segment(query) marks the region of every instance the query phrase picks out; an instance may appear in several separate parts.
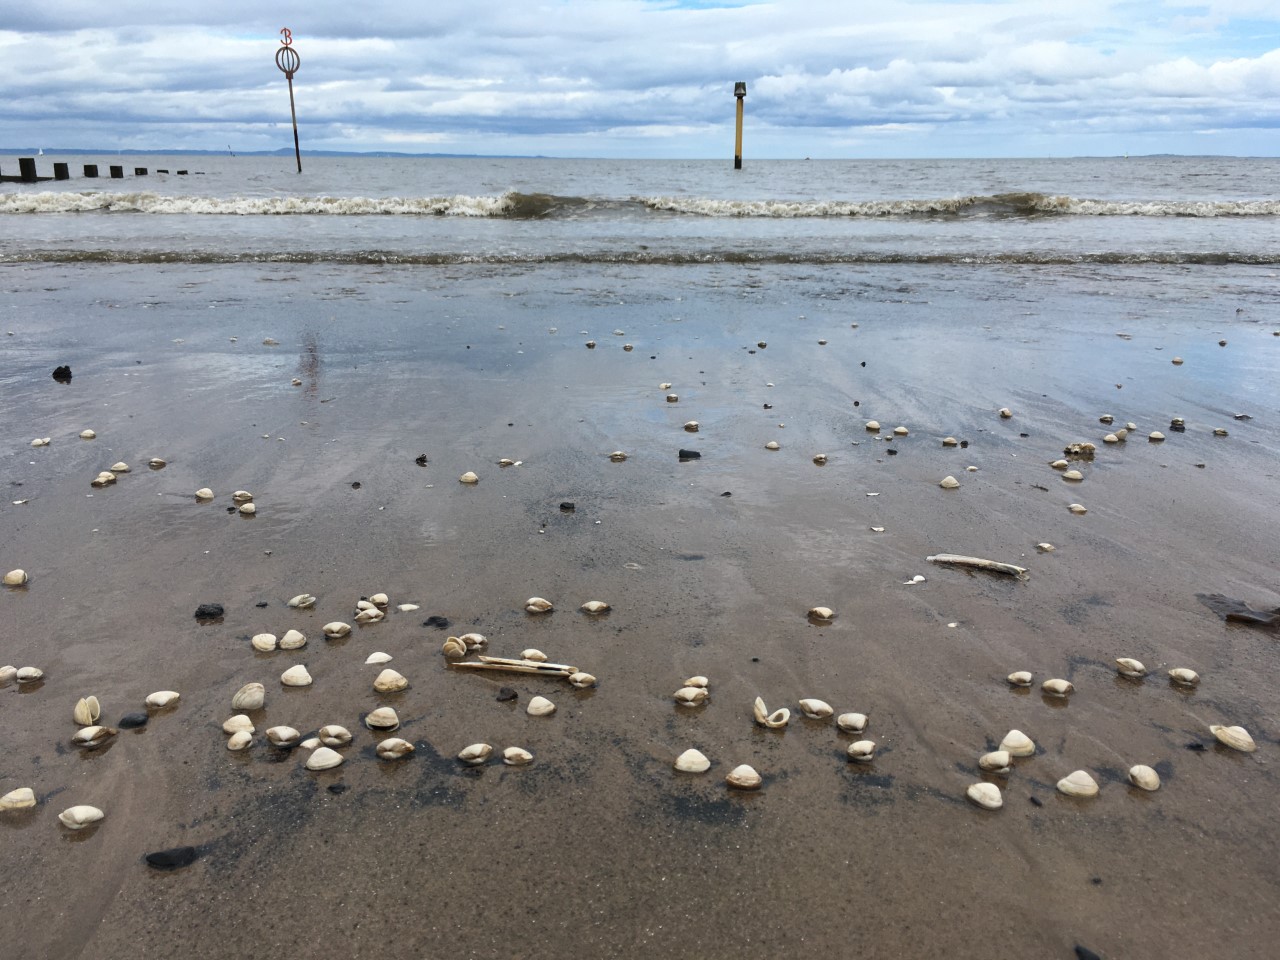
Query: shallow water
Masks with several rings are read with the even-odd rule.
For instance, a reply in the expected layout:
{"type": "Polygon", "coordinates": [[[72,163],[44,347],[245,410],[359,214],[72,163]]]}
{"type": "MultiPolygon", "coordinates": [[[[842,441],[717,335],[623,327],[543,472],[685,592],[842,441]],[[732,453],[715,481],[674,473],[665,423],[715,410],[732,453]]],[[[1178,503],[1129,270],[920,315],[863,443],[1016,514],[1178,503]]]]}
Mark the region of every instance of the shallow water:
{"type": "Polygon", "coordinates": [[[8,264],[0,272],[7,307],[0,446],[8,492],[0,519],[1,566],[27,568],[30,586],[2,593],[5,661],[46,670],[40,688],[0,687],[4,742],[0,792],[30,784],[42,801],[32,814],[0,817],[9,882],[0,894],[0,936],[45,957],[223,955],[286,949],[316,957],[774,956],[790,950],[913,956],[1068,956],[1077,942],[1107,957],[1268,956],[1280,927],[1275,856],[1276,637],[1222,621],[1196,594],[1220,592],[1266,610],[1279,605],[1274,546],[1280,336],[1274,278],[1258,267],[591,266],[523,268],[8,264]],[[485,633],[496,656],[535,647],[600,677],[598,688],[446,668],[439,643],[467,629],[485,633]],[[878,756],[868,767],[846,762],[847,734],[798,716],[782,732],[751,723],[754,696],[777,708],[811,696],[869,714],[878,756]],[[180,704],[91,754],[69,746],[75,698],[96,693],[110,722],[164,688],[182,692],[180,704]],[[1016,726],[1041,748],[1010,775],[1001,812],[979,811],[963,799],[978,758],[1016,726]],[[357,734],[342,768],[317,775],[261,737],[277,722],[308,731],[336,721],[357,734]],[[220,729],[235,689],[254,679],[268,686],[254,747],[233,755],[220,729]],[[325,642],[319,627],[378,589],[422,608],[325,642]],[[391,703],[418,753],[395,765],[376,760],[362,713],[391,703]],[[930,565],[933,552],[973,553],[1030,567],[1026,583],[930,565]],[[476,740],[531,749],[533,766],[462,768],[452,756],[476,740]],[[1003,677],[1015,668],[1074,681],[1069,701],[1009,689],[1003,677]],[[1068,442],[1091,439],[1102,447],[1074,486],[1047,466],[1068,442]],[[371,650],[387,651],[412,688],[384,698],[372,692],[371,650]],[[296,627],[310,638],[301,652],[253,653],[248,636],[296,627]],[[143,852],[196,844],[199,861],[172,874],[145,867],[143,852]],[[76,802],[102,806],[107,819],[79,835],[58,827],[56,812],[76,802]],[[1260,746],[1251,756],[1215,745],[1207,725],[1244,724],[1260,746]],[[1089,768],[1103,788],[1092,802],[1058,796],[1056,779],[1089,768]],[[711,702],[689,711],[670,698],[687,675],[711,677],[711,702]],[[728,792],[723,774],[745,761],[766,776],[758,794],[728,792]],[[1139,761],[1157,767],[1166,783],[1155,795],[1127,787],[1124,771],[1139,761]],[[707,776],[677,776],[670,762],[691,745],[714,761],[707,776]],[[1124,446],[1102,446],[1102,412],[1140,425],[1124,446]],[[1155,673],[1141,684],[1116,678],[1113,657],[1137,656],[1155,673]],[[92,475],[120,458],[134,466],[113,488],[91,490],[92,475]],[[1192,666],[1204,679],[1190,694],[1167,684],[1169,667],[1192,666]],[[310,688],[281,688],[277,675],[301,661],[316,679],[310,688]],[[256,493],[256,519],[226,512],[236,488],[256,493]],[[528,718],[522,705],[539,693],[560,705],[552,718],[528,718]],[[211,600],[226,605],[224,622],[198,626],[191,612],[211,600]],[[889,442],[862,428],[872,418],[911,431],[889,442]],[[811,626],[804,611],[821,603],[839,612],[831,626],[811,626]],[[522,612],[532,594],[557,603],[549,617],[522,612]],[[575,609],[592,597],[614,605],[601,619],[575,609]],[[313,612],[284,605],[303,590],[321,598],[313,612]],[[75,372],[65,387],[48,376],[62,362],[75,372]],[[500,685],[518,688],[520,703],[496,702],[500,685]]]}

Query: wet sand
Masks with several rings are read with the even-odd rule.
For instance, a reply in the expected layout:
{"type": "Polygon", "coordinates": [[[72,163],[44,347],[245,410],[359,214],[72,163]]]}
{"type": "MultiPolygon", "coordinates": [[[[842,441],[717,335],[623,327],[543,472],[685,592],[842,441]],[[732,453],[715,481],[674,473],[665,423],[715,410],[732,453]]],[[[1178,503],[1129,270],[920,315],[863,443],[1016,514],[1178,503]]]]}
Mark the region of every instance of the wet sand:
{"type": "Polygon", "coordinates": [[[828,956],[1070,957],[1077,943],[1107,958],[1269,957],[1280,932],[1276,757],[1280,747],[1276,632],[1226,622],[1196,595],[1221,593],[1267,611],[1280,605],[1276,566],[1280,311],[1273,272],[1255,268],[796,267],[440,269],[6,266],[5,293],[0,568],[26,568],[31,584],[1,593],[4,663],[42,667],[43,684],[0,686],[0,792],[31,785],[41,801],[32,813],[0,815],[6,881],[0,893],[0,938],[37,957],[235,957],[285,950],[312,957],[772,957],[802,949],[828,956]],[[495,656],[535,647],[600,677],[591,691],[548,679],[451,671],[438,651],[448,634],[481,631],[495,656]],[[92,753],[70,746],[75,699],[95,693],[110,724],[161,688],[182,692],[179,704],[92,753]],[[1003,779],[1005,808],[983,812],[963,799],[978,761],[1015,727],[1040,747],[1003,779]],[[286,723],[308,733],[332,722],[356,733],[338,770],[308,773],[304,753],[266,746],[264,728],[286,723]],[[797,714],[801,696],[869,714],[874,763],[847,763],[848,734],[797,714]],[[236,688],[257,679],[268,689],[252,749],[231,754],[220,728],[236,688]],[[390,703],[418,752],[397,764],[377,760],[362,714],[390,703]],[[327,642],[319,629],[377,590],[391,595],[388,619],[327,642]],[[1027,582],[929,565],[934,552],[966,553],[1028,566],[1027,582]],[[531,749],[532,766],[463,768],[453,755],[473,741],[531,749]],[[1003,677],[1017,668],[1076,684],[1068,701],[1010,689],[1003,677]],[[1047,466],[1070,441],[1099,444],[1077,485],[1047,466]],[[187,843],[201,850],[195,865],[165,874],[144,865],[143,853],[187,843]],[[381,649],[412,687],[378,696],[365,656],[381,649]],[[309,638],[300,652],[254,653],[248,637],[297,627],[309,638]],[[58,826],[57,812],[77,802],[102,807],[105,821],[77,834],[58,826]],[[1208,724],[1245,725],[1259,745],[1249,756],[1215,744],[1208,724]],[[1082,767],[1102,784],[1095,800],[1061,797],[1054,782],[1082,767]],[[694,673],[712,680],[708,705],[681,709],[670,695],[694,673]],[[755,696],[795,713],[785,731],[752,724],[755,696]],[[727,791],[724,773],[749,762],[766,778],[759,793],[727,791]],[[676,775],[672,759],[693,745],[714,762],[708,775],[676,775]],[[1126,784],[1132,763],[1156,766],[1165,784],[1151,795],[1126,784]],[[1102,445],[1106,412],[1140,427],[1124,445],[1102,445]],[[1114,657],[1137,657],[1154,673],[1142,683],[1116,677],[1114,657]],[[1182,665],[1203,676],[1192,693],[1170,686],[1164,672],[1182,665]],[[233,489],[256,494],[256,518],[228,513],[233,489]],[[118,459],[134,468],[105,490],[88,482],[118,459]],[[540,693],[560,705],[552,718],[529,718],[523,705],[540,693]],[[199,626],[191,614],[204,601],[226,606],[223,622],[199,626]],[[284,689],[278,674],[304,662],[316,683],[284,689]],[[830,626],[808,623],[805,610],[820,603],[838,611],[830,626]],[[556,602],[549,616],[523,613],[533,594],[556,602]],[[285,606],[304,590],[320,597],[312,612],[285,606]],[[613,604],[602,618],[577,611],[588,598],[613,604]],[[75,375],[67,386],[48,375],[65,362],[75,375]],[[501,685],[519,690],[518,704],[495,701],[501,685]]]}

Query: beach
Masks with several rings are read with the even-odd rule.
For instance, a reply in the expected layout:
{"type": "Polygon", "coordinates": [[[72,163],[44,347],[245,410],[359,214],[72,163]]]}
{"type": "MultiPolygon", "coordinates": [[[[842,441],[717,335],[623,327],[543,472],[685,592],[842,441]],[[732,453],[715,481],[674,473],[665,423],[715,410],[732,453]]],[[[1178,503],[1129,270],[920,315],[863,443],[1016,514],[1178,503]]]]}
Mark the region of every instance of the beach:
{"type": "Polygon", "coordinates": [[[11,261],[0,265],[5,307],[3,563],[31,580],[2,594],[5,663],[40,666],[43,683],[0,687],[5,744],[0,791],[31,785],[38,806],[5,816],[0,936],[40,957],[236,957],[285,949],[311,957],[773,957],[798,950],[872,957],[1071,956],[1078,945],[1107,958],[1270,957],[1280,925],[1276,855],[1277,632],[1225,621],[1202,597],[1220,593],[1267,612],[1280,605],[1276,552],[1280,326],[1275,263],[519,263],[493,264],[209,263],[11,261]],[[473,630],[496,657],[534,648],[598,677],[598,685],[449,668],[440,644],[473,630]],[[70,746],[76,698],[96,694],[109,724],[157,690],[180,691],[181,701],[94,751],[70,746]],[[340,768],[308,772],[304,750],[270,747],[262,731],[286,723],[308,735],[332,722],[355,733],[340,768]],[[255,680],[267,688],[252,748],[231,753],[222,726],[237,688],[255,680]],[[850,735],[797,710],[809,696],[867,716],[874,761],[849,762],[850,735]],[[393,705],[414,755],[387,763],[361,716],[393,705]],[[1038,744],[1006,777],[982,776],[976,762],[1016,728],[1038,744]],[[379,590],[391,597],[387,617],[333,641],[320,631],[379,590]],[[528,748],[532,765],[464,767],[454,755],[473,742],[528,748]],[[1026,580],[931,564],[935,553],[967,554],[1027,567],[1026,580]],[[295,628],[308,637],[302,650],[255,653],[248,638],[295,628]],[[1049,465],[1078,441],[1098,445],[1075,484],[1049,465]],[[143,854],[190,844],[199,857],[179,871],[150,869],[143,854]],[[411,682],[402,693],[375,694],[374,650],[411,682]],[[59,827],[58,810],[92,803],[106,818],[84,832],[59,827]],[[1081,768],[1101,784],[1094,799],[1063,797],[1054,783],[1081,768]],[[1258,752],[1234,752],[1213,739],[1210,724],[1245,726],[1258,752]],[[964,790],[984,778],[1002,787],[1002,810],[978,809],[964,790]],[[680,707],[671,695],[695,674],[711,681],[705,705],[680,707]],[[758,792],[728,789],[723,777],[744,762],[764,776],[758,792]],[[691,746],[713,762],[707,774],[677,774],[671,762],[691,746]],[[793,716],[776,731],[752,722],[755,697],[793,716]],[[1141,762],[1161,774],[1154,794],[1128,785],[1127,769],[1141,762]],[[1117,676],[1115,657],[1139,658],[1151,673],[1139,682],[1117,676]],[[117,460],[132,466],[106,489],[88,482],[117,460]],[[300,662],[316,682],[291,689],[278,676],[300,662]],[[1040,694],[1050,676],[1075,684],[1068,699],[1040,694]],[[1169,683],[1175,666],[1201,674],[1193,690],[1169,683]],[[524,712],[537,694],[558,704],[550,718],[524,712]],[[257,515],[234,512],[236,489],[253,492],[257,515]],[[195,621],[200,603],[223,604],[220,622],[195,621]],[[1014,669],[1035,673],[1029,690],[1005,682],[1014,669]],[[524,612],[534,595],[556,604],[549,615],[524,612]],[[1122,444],[1101,437],[1129,421],[1137,426],[1122,444]],[[311,611],[286,606],[303,591],[319,598],[311,611]],[[592,598],[612,605],[604,617],[579,611],[592,598]],[[825,625],[805,616],[820,604],[836,611],[825,625]]]}

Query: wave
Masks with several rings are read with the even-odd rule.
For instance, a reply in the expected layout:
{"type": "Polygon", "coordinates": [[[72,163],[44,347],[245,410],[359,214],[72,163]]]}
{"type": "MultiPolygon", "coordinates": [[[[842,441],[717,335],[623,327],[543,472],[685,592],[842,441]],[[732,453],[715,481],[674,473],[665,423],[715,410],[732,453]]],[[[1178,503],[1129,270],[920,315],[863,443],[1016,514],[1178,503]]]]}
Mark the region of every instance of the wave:
{"type": "Polygon", "coordinates": [[[27,263],[91,264],[323,264],[369,266],[460,266],[464,265],[521,266],[595,264],[690,266],[725,264],[768,265],[989,265],[1032,266],[1115,265],[1119,266],[1168,265],[1280,265],[1280,253],[1266,254],[1233,251],[1056,253],[1036,251],[921,253],[905,251],[819,251],[808,253],[727,249],[689,252],[658,252],[645,250],[485,254],[439,253],[417,254],[374,250],[350,251],[236,252],[134,250],[53,250],[0,253],[0,264],[27,263]]]}
{"type": "Polygon", "coordinates": [[[328,196],[238,197],[171,196],[147,192],[0,192],[0,215],[93,213],[170,215],[273,216],[401,216],[527,219],[656,214],[717,218],[912,218],[1101,216],[1198,218],[1280,216],[1280,200],[1096,200],[1029,192],[940,198],[856,200],[742,200],[672,197],[595,198],[538,193],[507,192],[499,195],[410,197],[332,197],[328,196]]]}

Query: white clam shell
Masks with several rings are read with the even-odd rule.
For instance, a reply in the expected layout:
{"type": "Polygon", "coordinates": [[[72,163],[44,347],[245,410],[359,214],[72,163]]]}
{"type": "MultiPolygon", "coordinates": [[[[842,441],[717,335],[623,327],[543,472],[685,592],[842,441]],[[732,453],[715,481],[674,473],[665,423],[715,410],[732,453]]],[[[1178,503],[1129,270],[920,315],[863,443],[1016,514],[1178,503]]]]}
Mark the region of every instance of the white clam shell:
{"type": "Polygon", "coordinates": [[[876,747],[876,742],[869,740],[861,740],[849,744],[846,750],[846,755],[850,761],[866,763],[873,761],[876,747]]]}
{"type": "Polygon", "coordinates": [[[686,686],[679,689],[672,695],[678,704],[686,706],[695,706],[703,703],[709,698],[709,690],[705,687],[700,687],[686,686]]]}
{"type": "Polygon", "coordinates": [[[387,594],[382,592],[371,594],[368,600],[379,607],[385,607],[389,605],[389,598],[387,594]]]}
{"type": "Polygon", "coordinates": [[[458,753],[457,759],[466,765],[477,766],[484,764],[491,755],[493,750],[492,746],[486,743],[477,743],[468,746],[458,753]]]}
{"type": "Polygon", "coordinates": [[[945,489],[957,489],[960,485],[957,479],[952,475],[948,475],[939,482],[939,486],[945,489]]]}
{"type": "Polygon", "coordinates": [[[43,671],[39,668],[30,666],[26,666],[17,669],[15,673],[15,677],[18,683],[34,683],[43,679],[44,675],[43,671]]]}
{"type": "Polygon", "coordinates": [[[1175,668],[1168,671],[1168,675],[1173,682],[1179,685],[1190,687],[1197,685],[1200,679],[1197,672],[1188,668],[1175,668]]]}
{"type": "Polygon", "coordinates": [[[162,708],[167,707],[177,702],[180,698],[180,694],[175,691],[163,690],[154,692],[146,697],[145,702],[146,706],[156,708],[162,708]]]}
{"type": "Polygon", "coordinates": [[[249,516],[256,515],[257,506],[251,502],[240,504],[238,510],[241,515],[249,516]]]}
{"type": "Polygon", "coordinates": [[[1083,473],[1077,469],[1071,469],[1062,473],[1062,479],[1066,481],[1071,481],[1078,482],[1084,479],[1083,473]]]}
{"type": "Polygon", "coordinates": [[[1083,515],[1087,513],[1087,508],[1078,503],[1073,503],[1068,506],[1068,510],[1074,514],[1079,515],[1083,515]]]}
{"type": "Polygon", "coordinates": [[[958,445],[958,440],[952,436],[944,437],[941,442],[944,447],[954,447],[958,445]]]}
{"type": "Polygon", "coordinates": [[[267,729],[265,735],[272,744],[279,747],[291,746],[300,740],[301,734],[297,729],[286,725],[279,725],[267,729]]]}
{"type": "Polygon", "coordinates": [[[248,748],[252,743],[252,733],[247,730],[242,730],[232,734],[228,740],[227,745],[227,749],[231,751],[241,751],[248,748]]]}
{"type": "Polygon", "coordinates": [[[412,612],[420,609],[419,604],[409,603],[404,603],[397,605],[397,610],[400,612],[412,612]]]}
{"type": "Polygon", "coordinates": [[[520,655],[521,659],[536,662],[546,662],[549,658],[544,652],[536,648],[525,648],[520,655]]]}
{"type": "Polygon", "coordinates": [[[839,715],[836,722],[839,729],[845,732],[852,733],[861,733],[866,727],[868,723],[868,716],[861,713],[852,712],[839,715]]]}
{"type": "Polygon", "coordinates": [[[597,600],[591,600],[582,604],[580,609],[588,614],[597,615],[607,612],[611,609],[610,605],[606,602],[597,600]]]}
{"type": "Polygon", "coordinates": [[[194,495],[197,500],[207,501],[214,499],[214,494],[211,488],[203,487],[196,490],[194,495]]]}
{"type": "Polygon", "coordinates": [[[615,450],[609,454],[609,459],[613,462],[621,463],[627,460],[628,456],[626,452],[619,450],[615,450]]]}
{"type": "Polygon", "coordinates": [[[827,703],[819,699],[807,698],[799,700],[799,706],[802,712],[807,718],[814,719],[826,719],[830,717],[834,714],[833,708],[827,703]]]}
{"type": "Polygon", "coordinates": [[[1161,782],[1158,773],[1149,766],[1140,764],[1131,767],[1128,773],[1130,782],[1135,786],[1143,790],[1152,791],[1159,789],[1161,782]]]}
{"type": "Polygon", "coordinates": [[[1069,681],[1058,678],[1053,678],[1044,681],[1041,685],[1041,690],[1045,693],[1053,696],[1066,697],[1074,691],[1074,687],[1069,681]]]}
{"type": "Polygon", "coordinates": [[[1251,736],[1246,729],[1240,726],[1225,726],[1216,724],[1210,726],[1210,730],[1221,743],[1236,750],[1244,752],[1254,752],[1257,748],[1251,736]]]}
{"type": "Polygon", "coordinates": [[[816,606],[808,610],[808,617],[816,620],[829,621],[835,617],[835,613],[831,608],[823,606],[816,606]]]}
{"type": "Polygon", "coordinates": [[[357,623],[372,623],[379,622],[384,619],[385,613],[381,610],[372,606],[369,608],[360,610],[354,617],[357,623]]]}
{"type": "Polygon", "coordinates": [[[82,727],[71,739],[78,746],[93,749],[103,745],[119,732],[113,728],[97,725],[82,727]]]}
{"type": "Polygon", "coordinates": [[[51,441],[51,438],[35,438],[30,442],[30,446],[35,447],[41,447],[49,445],[51,441]]]}
{"type": "Polygon", "coordinates": [[[96,438],[96,432],[92,429],[86,428],[79,433],[79,438],[87,440],[96,438]]]}
{"type": "Polygon", "coordinates": [[[267,652],[274,651],[278,645],[278,639],[274,634],[266,633],[262,633],[251,636],[251,644],[256,651],[263,652],[267,652]]]}
{"type": "Polygon", "coordinates": [[[17,586],[22,585],[28,582],[29,578],[25,570],[17,568],[6,573],[3,578],[4,585],[11,586],[17,586]]]}
{"type": "Polygon", "coordinates": [[[757,697],[753,704],[753,715],[756,723],[771,728],[780,728],[786,726],[790,717],[790,711],[785,707],[772,712],[769,711],[762,698],[757,697]]]}
{"type": "Polygon", "coordinates": [[[308,609],[313,607],[316,602],[316,597],[308,593],[302,593],[291,598],[288,602],[289,607],[297,609],[308,609]]]}
{"type": "Polygon", "coordinates": [[[97,722],[101,713],[99,701],[94,695],[86,698],[79,699],[73,710],[73,721],[82,726],[88,726],[97,722]]]}
{"type": "Polygon", "coordinates": [[[384,652],[374,652],[369,655],[365,662],[368,665],[380,665],[393,660],[392,656],[384,652]]]}
{"type": "Polygon", "coordinates": [[[445,657],[457,659],[465,656],[467,652],[466,644],[457,637],[448,637],[442,646],[442,653],[445,657]]]}
{"type": "Polygon", "coordinates": [[[232,498],[233,502],[240,504],[250,502],[254,499],[253,494],[245,490],[237,490],[233,493],[232,498]]]}
{"type": "Polygon", "coordinates": [[[459,481],[464,484],[472,485],[479,483],[479,478],[477,474],[472,471],[468,471],[459,477],[459,481]]]}
{"type": "Polygon", "coordinates": [[[396,670],[388,668],[380,672],[374,682],[374,688],[377,692],[384,693],[398,692],[407,689],[410,682],[396,670]]]}
{"type": "Polygon", "coordinates": [[[75,805],[64,810],[57,816],[61,823],[68,828],[74,830],[80,830],[104,819],[105,814],[101,809],[88,805],[75,805]]]}
{"type": "Polygon", "coordinates": [[[980,757],[978,762],[979,768],[986,772],[1004,774],[1009,772],[1012,754],[1006,748],[987,753],[980,757]]]}
{"type": "Polygon", "coordinates": [[[302,740],[299,745],[302,748],[308,750],[313,750],[320,746],[321,746],[321,740],[317,737],[315,736],[302,740]]]}
{"type": "Polygon", "coordinates": [[[347,745],[352,739],[352,734],[343,726],[335,724],[322,726],[317,733],[317,737],[323,745],[331,747],[347,745]]]}
{"type": "Polygon", "coordinates": [[[474,650],[487,644],[487,639],[484,635],[474,632],[461,634],[458,638],[465,645],[468,650],[474,650]]]}
{"type": "Polygon", "coordinates": [[[694,687],[709,688],[709,680],[706,676],[696,675],[685,680],[683,686],[690,687],[694,687]]]}
{"type": "Polygon", "coordinates": [[[728,786],[742,790],[754,790],[759,788],[763,781],[761,776],[751,765],[743,764],[736,767],[726,775],[725,781],[728,786]]]}
{"type": "Polygon", "coordinates": [[[251,734],[255,731],[254,725],[249,717],[243,714],[236,714],[226,720],[222,725],[223,732],[230,735],[240,732],[247,732],[251,734]]]}
{"type": "Polygon", "coordinates": [[[289,668],[281,674],[280,680],[283,685],[299,687],[310,685],[313,681],[311,676],[304,665],[299,664],[289,668]]]}
{"type": "Polygon", "coordinates": [[[406,757],[413,753],[415,749],[412,743],[400,738],[393,737],[382,740],[376,747],[377,756],[381,759],[388,760],[396,760],[406,757]]]}
{"type": "Polygon", "coordinates": [[[307,769],[317,771],[332,769],[342,764],[345,758],[336,751],[328,747],[321,746],[312,751],[305,763],[307,769]]]}
{"type": "Polygon", "coordinates": [[[0,666],[0,684],[8,683],[16,678],[18,668],[11,665],[0,666]]]}
{"type": "Polygon", "coordinates": [[[1119,674],[1122,676],[1133,679],[1139,679],[1143,677],[1147,674],[1147,670],[1142,662],[1132,658],[1123,657],[1115,660],[1119,674]]]}
{"type": "Polygon", "coordinates": [[[326,637],[332,639],[339,639],[348,636],[351,632],[351,626],[344,622],[338,621],[335,621],[324,624],[322,630],[326,637]]]}
{"type": "Polygon", "coordinates": [[[1065,795],[1074,797],[1087,798],[1096,796],[1099,791],[1098,784],[1088,772],[1083,770],[1076,770],[1057,782],[1057,789],[1065,795]]]}
{"type": "Polygon", "coordinates": [[[571,675],[567,678],[569,683],[576,688],[580,689],[584,689],[592,687],[597,683],[597,677],[588,673],[579,671],[571,675]]]}
{"type": "Polygon", "coordinates": [[[556,706],[553,702],[546,698],[541,696],[535,696],[529,702],[525,711],[531,716],[548,716],[555,712],[556,706]]]}
{"type": "Polygon", "coordinates": [[[777,441],[770,441],[765,444],[765,448],[772,451],[776,451],[780,449],[780,443],[777,441]]]}
{"type": "Polygon", "coordinates": [[[396,711],[390,707],[380,707],[369,712],[365,718],[365,724],[369,729],[386,730],[393,730],[398,728],[400,724],[396,711]]]}
{"type": "Polygon", "coordinates": [[[988,782],[978,782],[969,786],[966,791],[966,795],[971,802],[985,809],[993,810],[1002,808],[1003,803],[1002,794],[997,786],[988,782]]]}
{"type": "Polygon", "coordinates": [[[1033,681],[1033,674],[1029,671],[1016,671],[1008,675],[1007,682],[1011,685],[1021,687],[1029,687],[1033,681]]]}
{"type": "Polygon", "coordinates": [[[690,773],[701,773],[707,771],[712,764],[707,757],[696,749],[690,748],[679,755],[674,762],[674,768],[679,771],[690,773]]]}
{"type": "Polygon", "coordinates": [[[1034,755],[1036,748],[1035,743],[1025,734],[1021,730],[1013,729],[1008,732],[1000,743],[1000,749],[1008,751],[1013,757],[1026,757],[1034,755]]]}
{"type": "Polygon", "coordinates": [[[307,641],[305,635],[295,629],[290,629],[280,638],[278,646],[283,650],[292,650],[304,647],[307,641]]]}
{"type": "Polygon", "coordinates": [[[523,606],[526,612],[538,614],[551,612],[553,609],[553,604],[549,601],[543,598],[535,596],[528,599],[523,606]]]}
{"type": "Polygon", "coordinates": [[[524,748],[513,746],[504,749],[502,756],[504,764],[513,766],[524,765],[531,763],[533,759],[533,754],[524,748]]]}
{"type": "Polygon", "coordinates": [[[894,428],[893,433],[899,436],[905,436],[909,434],[909,430],[904,426],[899,426],[894,428]]]}
{"type": "Polygon", "coordinates": [[[1005,407],[1000,409],[998,413],[1001,418],[1007,419],[1013,416],[1012,412],[1009,408],[1005,407]]]}
{"type": "Polygon", "coordinates": [[[24,787],[12,790],[0,797],[0,811],[10,811],[30,808],[35,806],[36,798],[32,788],[24,787]]]}
{"type": "Polygon", "coordinates": [[[231,705],[233,710],[242,711],[249,711],[261,709],[265,702],[265,689],[262,683],[252,682],[244,685],[232,697],[231,705]]]}
{"type": "Polygon", "coordinates": [[[157,457],[148,459],[148,466],[154,469],[162,469],[168,464],[164,459],[157,457]]]}
{"type": "Polygon", "coordinates": [[[878,421],[870,420],[865,425],[865,430],[872,432],[877,432],[882,428],[878,421]]]}

